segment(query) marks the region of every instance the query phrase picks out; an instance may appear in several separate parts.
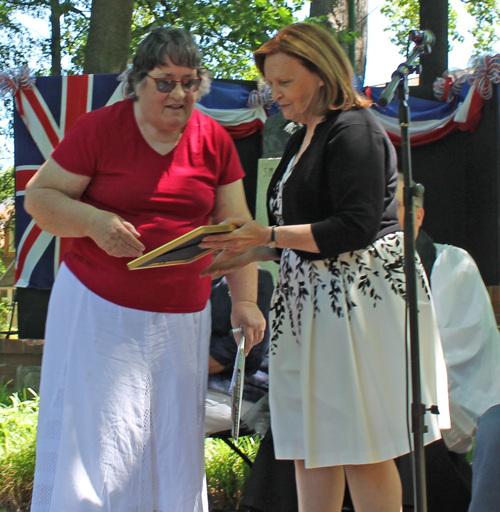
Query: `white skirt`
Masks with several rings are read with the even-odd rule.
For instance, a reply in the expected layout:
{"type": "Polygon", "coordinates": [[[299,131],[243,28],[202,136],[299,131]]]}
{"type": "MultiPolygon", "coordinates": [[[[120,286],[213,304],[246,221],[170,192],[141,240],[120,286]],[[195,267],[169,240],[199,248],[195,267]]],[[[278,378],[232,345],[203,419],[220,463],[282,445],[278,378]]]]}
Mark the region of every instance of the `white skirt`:
{"type": "Polygon", "coordinates": [[[101,298],[89,290],[63,265],[59,272],[51,294],[42,369],[35,480],[31,512],[203,512],[208,509],[204,477],[204,415],[210,330],[210,306],[200,313],[176,314],[146,312],[118,306],[101,298]]]}
{"type": "MultiPolygon", "coordinates": [[[[410,451],[407,414],[412,395],[406,373],[409,366],[405,337],[405,279],[403,265],[403,234],[399,233],[384,237],[365,250],[343,254],[337,259],[305,262],[290,250],[283,251],[271,315],[273,332],[270,348],[270,396],[271,418],[276,455],[277,459],[304,459],[307,467],[317,467],[374,463],[392,459],[410,451]]],[[[440,438],[440,428],[450,428],[446,369],[431,297],[423,268],[418,264],[418,297],[422,386],[422,401],[428,406],[437,404],[441,412],[440,417],[427,413],[424,420],[429,429],[423,441],[428,443],[440,438]]]]}

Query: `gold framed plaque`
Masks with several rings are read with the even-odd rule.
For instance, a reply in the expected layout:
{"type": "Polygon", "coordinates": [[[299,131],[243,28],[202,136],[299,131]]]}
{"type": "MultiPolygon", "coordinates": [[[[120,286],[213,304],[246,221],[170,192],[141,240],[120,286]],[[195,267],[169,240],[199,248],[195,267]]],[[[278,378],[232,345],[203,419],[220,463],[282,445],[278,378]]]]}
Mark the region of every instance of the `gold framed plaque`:
{"type": "Polygon", "coordinates": [[[213,252],[215,249],[201,249],[198,244],[207,236],[212,235],[228,233],[236,229],[236,226],[228,224],[221,224],[219,225],[213,225],[201,226],[156,249],[153,250],[127,264],[129,270],[133,270],[191,263],[213,252]]]}

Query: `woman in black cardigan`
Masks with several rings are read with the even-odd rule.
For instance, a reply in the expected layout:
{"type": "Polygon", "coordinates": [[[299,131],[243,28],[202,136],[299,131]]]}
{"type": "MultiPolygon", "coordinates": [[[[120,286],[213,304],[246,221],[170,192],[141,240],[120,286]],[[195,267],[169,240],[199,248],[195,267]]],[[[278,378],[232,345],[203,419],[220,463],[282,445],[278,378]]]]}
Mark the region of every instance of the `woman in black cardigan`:
{"type": "MultiPolygon", "coordinates": [[[[405,339],[405,289],[402,234],[398,223],[396,198],[397,174],[395,152],[384,130],[367,108],[372,103],[358,94],[352,86],[352,69],[342,50],[327,31],[305,22],[287,27],[255,53],[256,65],[265,77],[286,118],[305,125],[290,139],[268,190],[270,227],[242,219],[227,219],[240,227],[231,234],[208,237],[202,245],[223,251],[205,272],[214,275],[228,272],[254,261],[281,260],[271,317],[272,331],[270,350],[270,404],[276,459],[294,459],[300,512],[340,512],[347,478],[356,512],[399,512],[401,507],[401,486],[393,458],[409,451],[406,417],[407,405],[405,339]]],[[[420,267],[419,307],[425,339],[422,366],[424,403],[436,404],[435,357],[437,330],[423,272],[420,267]]],[[[437,421],[428,417],[429,430],[426,443],[440,437],[437,421]]]]}

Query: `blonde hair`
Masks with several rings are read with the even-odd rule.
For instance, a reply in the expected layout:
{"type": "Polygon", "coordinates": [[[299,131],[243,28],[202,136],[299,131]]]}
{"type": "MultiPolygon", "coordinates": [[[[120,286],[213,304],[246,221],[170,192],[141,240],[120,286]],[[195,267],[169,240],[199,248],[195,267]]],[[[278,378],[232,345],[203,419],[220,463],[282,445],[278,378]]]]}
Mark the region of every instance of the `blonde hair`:
{"type": "Polygon", "coordinates": [[[260,72],[264,77],[264,65],[266,57],[278,53],[283,53],[298,59],[310,71],[318,75],[324,83],[319,97],[314,100],[312,105],[315,115],[324,115],[329,110],[337,109],[348,110],[354,107],[371,107],[372,101],[358,94],[353,85],[352,80],[354,75],[352,67],[341,46],[328,31],[318,26],[307,23],[297,23],[284,28],[272,39],[267,42],[254,52],[255,63],[260,72]]]}

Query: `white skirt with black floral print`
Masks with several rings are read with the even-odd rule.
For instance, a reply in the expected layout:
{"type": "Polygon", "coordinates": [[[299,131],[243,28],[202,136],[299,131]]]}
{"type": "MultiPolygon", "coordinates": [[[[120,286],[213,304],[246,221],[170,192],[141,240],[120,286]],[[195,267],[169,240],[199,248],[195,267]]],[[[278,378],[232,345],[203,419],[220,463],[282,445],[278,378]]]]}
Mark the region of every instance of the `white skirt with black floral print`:
{"type": "MultiPolygon", "coordinates": [[[[403,234],[397,233],[384,236],[364,250],[343,254],[333,260],[305,261],[292,250],[283,250],[271,316],[273,333],[270,350],[270,393],[271,419],[277,459],[304,459],[307,467],[376,463],[402,455],[410,450],[408,412],[411,401],[409,353],[409,343],[407,339],[403,234]]],[[[428,406],[438,404],[441,413],[438,417],[427,412],[424,419],[429,431],[423,439],[426,444],[440,438],[440,428],[449,428],[447,376],[433,305],[423,268],[418,262],[417,275],[422,402],[428,406]]]]}

